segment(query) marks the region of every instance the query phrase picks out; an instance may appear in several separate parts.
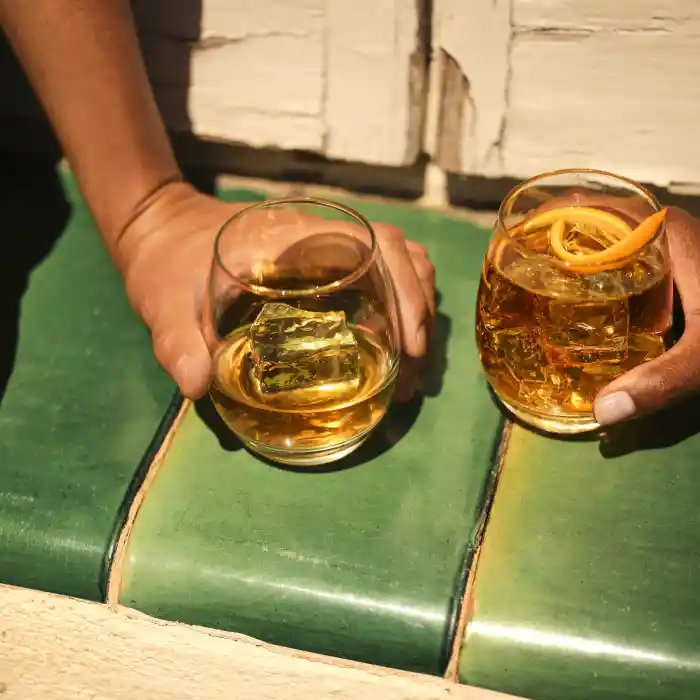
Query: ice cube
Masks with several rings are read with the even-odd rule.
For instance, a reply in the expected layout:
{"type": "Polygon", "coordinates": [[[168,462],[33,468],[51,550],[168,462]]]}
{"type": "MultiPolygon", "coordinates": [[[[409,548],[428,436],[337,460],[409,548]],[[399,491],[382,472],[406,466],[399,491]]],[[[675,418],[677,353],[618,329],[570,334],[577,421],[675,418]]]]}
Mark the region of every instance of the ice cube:
{"type": "Polygon", "coordinates": [[[581,276],[573,274],[554,265],[546,260],[519,260],[507,269],[507,277],[516,285],[534,293],[554,297],[569,297],[581,293],[581,276]]]}
{"type": "Polygon", "coordinates": [[[315,312],[297,308],[284,303],[275,302],[265,304],[249,330],[253,375],[261,395],[275,395],[294,390],[313,389],[320,395],[337,396],[338,391],[346,392],[356,388],[359,382],[359,353],[357,340],[347,325],[345,313],[341,311],[315,312]]]}
{"type": "Polygon", "coordinates": [[[526,380],[543,382],[547,380],[547,359],[537,336],[537,330],[529,329],[524,328],[500,330],[493,333],[493,353],[502,360],[506,366],[510,368],[518,380],[526,380]]]}
{"type": "Polygon", "coordinates": [[[478,298],[478,311],[480,319],[486,329],[493,331],[498,329],[519,328],[524,324],[531,306],[531,297],[521,287],[517,286],[499,274],[494,274],[485,281],[483,289],[478,298]]]}
{"type": "Polygon", "coordinates": [[[629,320],[626,301],[612,299],[604,303],[562,303],[552,300],[547,304],[543,314],[543,336],[552,362],[580,366],[596,363],[618,363],[626,357],[629,320]]]}

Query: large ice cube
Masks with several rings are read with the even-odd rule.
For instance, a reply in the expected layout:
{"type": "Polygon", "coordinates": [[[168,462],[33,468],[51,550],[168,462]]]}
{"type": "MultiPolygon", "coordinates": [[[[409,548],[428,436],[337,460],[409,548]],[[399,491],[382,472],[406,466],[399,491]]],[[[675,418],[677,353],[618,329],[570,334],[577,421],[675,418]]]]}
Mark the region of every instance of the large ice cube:
{"type": "Polygon", "coordinates": [[[275,302],[265,304],[250,328],[249,335],[255,379],[262,394],[266,395],[294,390],[314,388],[334,396],[341,390],[349,390],[357,387],[359,380],[359,355],[357,339],[347,326],[345,313],[341,311],[315,312],[297,308],[284,303],[275,302]]]}
{"type": "Polygon", "coordinates": [[[553,362],[584,366],[593,363],[618,363],[626,358],[629,320],[626,300],[612,299],[603,303],[561,303],[551,299],[543,311],[543,332],[547,348],[553,362]]]}

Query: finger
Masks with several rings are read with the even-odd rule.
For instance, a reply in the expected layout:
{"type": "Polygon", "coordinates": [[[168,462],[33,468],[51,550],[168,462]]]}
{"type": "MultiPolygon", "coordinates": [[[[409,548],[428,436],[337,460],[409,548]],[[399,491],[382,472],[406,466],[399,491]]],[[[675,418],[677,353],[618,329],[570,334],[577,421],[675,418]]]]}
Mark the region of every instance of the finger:
{"type": "Polygon", "coordinates": [[[402,363],[401,368],[392,400],[395,403],[404,403],[410,400],[416,394],[418,387],[418,378],[420,375],[420,371],[410,365],[418,361],[410,357],[405,357],[402,363]]]}
{"type": "Polygon", "coordinates": [[[435,268],[428,256],[426,249],[418,243],[411,241],[406,241],[406,246],[408,250],[428,307],[428,312],[431,318],[434,318],[436,310],[435,287],[435,268]]]}
{"type": "MultiPolygon", "coordinates": [[[[423,292],[428,307],[429,317],[425,324],[429,342],[433,330],[435,311],[435,270],[424,247],[416,242],[407,240],[406,245],[423,292]]],[[[422,373],[424,369],[425,358],[418,359],[410,356],[404,356],[400,374],[393,400],[398,403],[409,401],[420,387],[422,373]]]]}
{"type": "Polygon", "coordinates": [[[670,207],[667,217],[667,228],[675,281],[686,319],[683,337],[676,346],[655,360],[637,367],[605,387],[597,397],[594,408],[597,420],[603,425],[615,423],[652,412],[700,390],[700,274],[700,222],[681,210],[670,207]]]}
{"type": "Polygon", "coordinates": [[[396,290],[402,339],[402,348],[405,354],[412,357],[420,358],[425,355],[427,347],[427,335],[426,322],[429,317],[429,309],[424,295],[422,286],[415,269],[401,230],[396,227],[377,223],[375,231],[381,252],[396,290]]]}
{"type": "Polygon", "coordinates": [[[158,311],[151,324],[153,347],[156,359],[177,383],[185,396],[192,399],[199,398],[207,391],[211,376],[211,357],[201,332],[199,320],[195,311],[194,303],[189,303],[186,297],[179,299],[171,299],[166,303],[158,305],[158,311]]]}

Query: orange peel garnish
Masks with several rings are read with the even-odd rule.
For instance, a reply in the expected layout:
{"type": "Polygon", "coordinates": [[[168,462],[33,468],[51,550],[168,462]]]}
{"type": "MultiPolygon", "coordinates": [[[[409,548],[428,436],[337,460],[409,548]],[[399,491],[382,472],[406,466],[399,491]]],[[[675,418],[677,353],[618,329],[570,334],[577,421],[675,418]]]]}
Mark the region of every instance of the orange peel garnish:
{"type": "Polygon", "coordinates": [[[569,225],[592,225],[604,231],[609,235],[614,235],[616,240],[623,240],[632,234],[632,230],[628,224],[616,215],[605,211],[588,207],[582,207],[573,206],[544,211],[520,223],[511,232],[517,235],[530,233],[539,228],[548,227],[560,220],[569,225]]]}
{"type": "Polygon", "coordinates": [[[650,242],[663,222],[667,213],[666,208],[650,216],[633,229],[624,221],[613,213],[587,207],[564,207],[543,212],[523,221],[511,230],[511,234],[520,237],[549,226],[549,243],[552,251],[571,271],[590,274],[622,267],[631,256],[640,250],[650,242]],[[564,245],[567,235],[567,226],[593,226],[609,245],[602,250],[588,253],[568,251],[564,245]]]}
{"type": "Polygon", "coordinates": [[[604,250],[587,254],[573,253],[564,248],[565,227],[563,223],[559,226],[552,225],[550,232],[550,244],[553,251],[562,261],[570,263],[584,263],[584,267],[569,267],[569,269],[585,272],[590,270],[589,265],[597,265],[606,264],[606,269],[611,269],[625,264],[625,260],[648,244],[654,236],[665,218],[667,210],[663,209],[644,220],[624,238],[612,244],[604,250]]]}

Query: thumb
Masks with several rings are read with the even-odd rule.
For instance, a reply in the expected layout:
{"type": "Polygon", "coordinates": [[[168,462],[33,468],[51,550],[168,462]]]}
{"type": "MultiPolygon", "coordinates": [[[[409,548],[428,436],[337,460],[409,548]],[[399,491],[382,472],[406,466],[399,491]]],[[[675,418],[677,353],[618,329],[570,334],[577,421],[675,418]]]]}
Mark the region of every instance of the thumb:
{"type": "Polygon", "coordinates": [[[172,301],[160,311],[149,324],[151,328],[154,354],[161,365],[178,384],[183,395],[191,399],[197,399],[207,391],[211,376],[211,356],[201,332],[199,320],[193,308],[188,314],[182,304],[173,304],[172,301]]]}
{"type": "Polygon", "coordinates": [[[614,381],[602,390],[596,399],[594,409],[596,418],[601,425],[608,425],[656,411],[669,404],[682,399],[700,390],[700,221],[678,208],[670,208],[666,223],[675,284],[682,304],[685,321],[685,329],[681,340],[670,350],[656,359],[635,368],[614,381]]]}
{"type": "Polygon", "coordinates": [[[700,390],[700,326],[692,329],[687,329],[683,337],[676,346],[658,358],[635,368],[607,386],[596,398],[594,409],[597,421],[603,426],[634,418],[653,412],[678,401],[700,390]]]}

